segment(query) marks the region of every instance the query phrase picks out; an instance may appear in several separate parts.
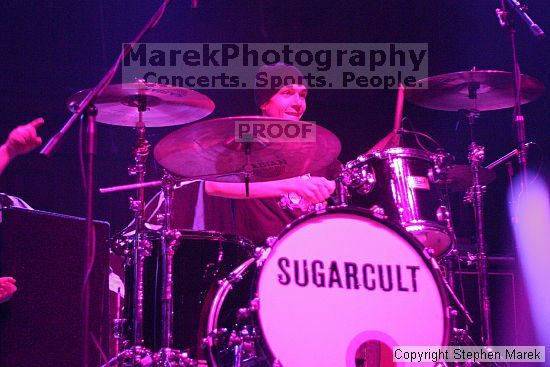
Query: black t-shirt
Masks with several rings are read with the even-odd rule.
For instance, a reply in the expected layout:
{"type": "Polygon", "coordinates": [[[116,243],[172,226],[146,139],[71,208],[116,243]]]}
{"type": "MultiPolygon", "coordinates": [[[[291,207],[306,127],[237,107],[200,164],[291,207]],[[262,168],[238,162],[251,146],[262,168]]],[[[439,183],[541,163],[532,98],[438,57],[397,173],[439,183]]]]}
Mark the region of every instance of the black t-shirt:
{"type": "MultiPolygon", "coordinates": [[[[271,198],[234,200],[236,227],[237,234],[243,236],[256,243],[265,243],[266,239],[271,236],[275,236],[281,232],[286,225],[302,215],[307,213],[307,208],[296,205],[284,205],[284,199],[276,197],[271,198]]],[[[311,176],[325,177],[330,180],[334,180],[342,168],[340,161],[334,161],[331,165],[318,172],[312,172],[311,176]]],[[[300,198],[293,198],[296,203],[300,198]]]]}

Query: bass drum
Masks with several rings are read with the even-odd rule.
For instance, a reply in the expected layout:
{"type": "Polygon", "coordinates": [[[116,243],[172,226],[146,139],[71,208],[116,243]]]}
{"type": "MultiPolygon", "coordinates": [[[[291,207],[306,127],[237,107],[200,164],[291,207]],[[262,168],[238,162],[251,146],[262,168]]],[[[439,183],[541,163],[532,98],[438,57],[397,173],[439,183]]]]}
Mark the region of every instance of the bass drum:
{"type": "Polygon", "coordinates": [[[439,273],[434,270],[435,263],[423,250],[423,246],[399,226],[377,219],[364,210],[349,208],[331,208],[305,216],[292,223],[280,234],[269,249],[256,259],[250,259],[238,267],[222,283],[214,299],[208,319],[207,339],[212,366],[282,366],[286,367],[385,366],[397,365],[392,361],[392,347],[397,346],[429,346],[448,345],[450,332],[447,297],[439,273]]]}

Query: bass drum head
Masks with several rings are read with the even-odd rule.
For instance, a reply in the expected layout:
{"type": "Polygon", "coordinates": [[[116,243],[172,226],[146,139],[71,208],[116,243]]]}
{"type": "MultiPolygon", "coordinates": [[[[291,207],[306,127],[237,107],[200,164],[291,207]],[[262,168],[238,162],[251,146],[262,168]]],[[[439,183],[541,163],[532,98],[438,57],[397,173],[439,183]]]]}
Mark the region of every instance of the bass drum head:
{"type": "Polygon", "coordinates": [[[259,301],[258,316],[263,340],[279,364],[285,367],[305,367],[364,366],[369,359],[375,358],[384,366],[393,366],[391,350],[395,346],[432,346],[449,344],[449,319],[447,313],[447,301],[441,280],[434,270],[429,258],[422,253],[422,245],[396,225],[389,224],[373,217],[364,211],[350,208],[329,208],[324,212],[306,216],[294,222],[279,236],[261,269],[256,286],[259,301]],[[378,352],[368,354],[374,344],[378,352]]]}

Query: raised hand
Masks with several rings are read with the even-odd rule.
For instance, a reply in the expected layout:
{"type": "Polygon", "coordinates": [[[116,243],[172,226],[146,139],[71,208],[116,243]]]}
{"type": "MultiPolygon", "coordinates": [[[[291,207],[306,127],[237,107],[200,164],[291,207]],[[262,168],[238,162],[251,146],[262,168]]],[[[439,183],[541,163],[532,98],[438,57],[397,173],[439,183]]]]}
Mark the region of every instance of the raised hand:
{"type": "Polygon", "coordinates": [[[44,118],[38,118],[25,125],[19,126],[13,130],[12,130],[7,139],[5,145],[10,158],[13,158],[19,155],[25,154],[31,151],[41,145],[42,141],[41,137],[37,135],[37,128],[44,124],[44,118]]]}

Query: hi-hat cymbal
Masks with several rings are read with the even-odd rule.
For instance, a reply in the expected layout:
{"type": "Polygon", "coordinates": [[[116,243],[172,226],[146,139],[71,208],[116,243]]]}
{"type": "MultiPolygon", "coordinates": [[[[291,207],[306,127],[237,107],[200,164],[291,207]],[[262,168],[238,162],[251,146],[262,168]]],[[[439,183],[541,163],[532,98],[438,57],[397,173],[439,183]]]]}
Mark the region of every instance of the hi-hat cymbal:
{"type": "MultiPolygon", "coordinates": [[[[215,106],[212,100],[199,92],[183,88],[153,83],[136,82],[132,83],[110,85],[95,99],[94,103],[98,110],[97,121],[105,124],[134,127],[139,117],[138,107],[142,104],[145,108],[142,119],[146,127],[159,127],[179,125],[195,121],[207,116],[214,110],[215,106]]],[[[68,109],[72,111],[74,104],[79,104],[91,90],[87,89],[78,92],[70,97],[67,102],[68,109]]]]}
{"type": "MultiPolygon", "coordinates": [[[[455,192],[464,192],[473,185],[473,175],[471,165],[451,165],[446,169],[445,178],[440,182],[446,184],[450,191],[455,192]]],[[[496,179],[496,174],[493,170],[482,167],[479,168],[479,177],[480,185],[487,185],[496,179]]]]}
{"type": "Polygon", "coordinates": [[[327,166],[337,158],[341,149],[341,145],[337,137],[327,129],[311,123],[259,116],[238,116],[202,121],[183,127],[166,136],[155,146],[154,155],[158,163],[170,171],[182,177],[201,177],[209,175],[228,175],[210,180],[214,181],[243,182],[243,175],[233,173],[242,172],[247,164],[246,143],[237,141],[237,123],[243,123],[286,126],[291,127],[293,132],[297,129],[304,131],[314,128],[315,134],[309,134],[307,141],[292,138],[275,140],[271,137],[255,139],[250,144],[250,169],[252,170],[251,181],[270,181],[298,176],[319,170],[327,166]]]}
{"type": "MultiPolygon", "coordinates": [[[[405,98],[413,104],[432,109],[448,111],[458,111],[462,109],[482,111],[510,108],[514,106],[514,75],[510,72],[490,70],[482,70],[480,71],[465,71],[433,76],[419,81],[417,85],[427,86],[427,89],[409,88],[405,90],[405,98]]],[[[525,75],[521,75],[521,105],[534,100],[542,95],[544,91],[544,85],[535,78],[525,75]]]]}

